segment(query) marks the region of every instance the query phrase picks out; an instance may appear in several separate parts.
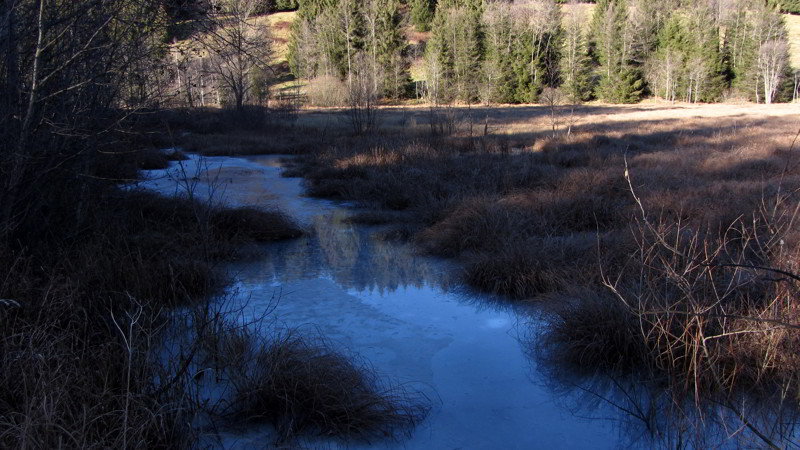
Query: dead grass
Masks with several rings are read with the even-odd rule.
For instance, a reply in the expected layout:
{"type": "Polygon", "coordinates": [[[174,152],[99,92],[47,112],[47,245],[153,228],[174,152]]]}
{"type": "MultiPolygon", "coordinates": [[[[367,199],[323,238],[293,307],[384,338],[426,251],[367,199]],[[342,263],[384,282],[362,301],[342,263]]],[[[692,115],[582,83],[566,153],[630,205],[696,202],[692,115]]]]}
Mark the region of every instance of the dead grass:
{"type": "Polygon", "coordinates": [[[362,440],[397,438],[408,432],[427,415],[429,402],[425,397],[402,386],[381,380],[372,368],[356,357],[340,353],[324,340],[305,337],[293,332],[272,333],[268,339],[258,338],[245,332],[238,333],[234,347],[240,350],[239,356],[245,362],[233,364],[231,378],[234,386],[233,413],[235,420],[272,423],[277,429],[280,441],[290,440],[301,434],[312,434],[362,440]]]}
{"type": "Polygon", "coordinates": [[[769,273],[724,266],[734,260],[797,272],[798,222],[766,213],[775,198],[791,206],[800,187],[800,165],[789,147],[797,132],[796,111],[789,105],[643,105],[629,106],[588,105],[560,112],[563,120],[554,137],[547,110],[528,106],[501,108],[381,108],[381,130],[371,136],[352,138],[344,130],[341,111],[308,111],[299,115],[295,126],[327,136],[314,150],[295,158],[287,174],[305,177],[311,195],[354,201],[374,212],[361,212],[354,221],[398,224],[382,237],[410,240],[427,253],[460,259],[464,266],[464,281],[474,288],[516,299],[552,301],[541,343],[556,363],[587,373],[599,371],[648,377],[670,387],[675,394],[705,399],[742,393],[768,399],[780,390],[797,400],[796,380],[799,376],[794,279],[774,281],[769,273]],[[645,223],[658,224],[655,233],[645,223]],[[681,244],[681,255],[671,252],[681,244]],[[625,177],[626,161],[631,183],[625,177]]]}
{"type": "MultiPolygon", "coordinates": [[[[636,208],[622,175],[625,154],[638,180],[647,180],[638,185],[645,208],[662,217],[714,228],[725,227],[744,212],[753,210],[782,175],[788,187],[797,184],[796,173],[781,173],[791,158],[785,151],[795,131],[790,117],[724,117],[730,113],[712,105],[708,117],[686,120],[677,118],[705,111],[695,108],[658,109],[653,107],[585,107],[569,134],[554,138],[513,126],[519,113],[538,115],[530,107],[490,110],[497,117],[508,116],[516,133],[508,136],[469,137],[466,114],[479,115],[480,109],[460,111],[457,126],[450,127],[456,134],[430,136],[430,112],[420,113],[405,138],[386,130],[386,135],[357,140],[336,137],[325,152],[299,160],[291,175],[305,175],[311,195],[359,201],[365,205],[400,212],[407,230],[409,220],[417,223],[413,238],[424,250],[437,255],[469,259],[468,279],[476,287],[516,296],[543,293],[563,285],[538,279],[531,273],[548,272],[532,260],[551,259],[547,255],[575,254],[569,248],[570,236],[594,232],[623,235],[636,208]],[[498,253],[509,268],[531,265],[533,272],[517,269],[505,280],[498,253]],[[514,147],[527,140],[545,144],[529,147],[514,147]],[[536,256],[524,259],[515,245],[536,256]],[[563,242],[558,250],[542,242],[563,242]],[[588,122],[592,118],[607,120],[603,122],[588,122]],[[622,120],[633,117],[640,118],[632,122],[622,120]]],[[[584,254],[567,272],[596,274],[597,259],[584,254]]],[[[617,248],[609,248],[610,260],[619,261],[630,248],[622,240],[617,248]]],[[[596,284],[598,276],[581,277],[586,285],[596,284]]],[[[562,269],[552,271],[563,278],[562,269]]]]}
{"type": "Polygon", "coordinates": [[[221,156],[271,154],[300,154],[314,151],[322,146],[327,137],[326,132],[295,124],[295,111],[268,110],[260,107],[249,107],[241,112],[217,109],[190,109],[163,111],[151,118],[152,126],[172,131],[168,133],[161,133],[150,139],[157,139],[164,147],[178,147],[185,151],[196,153],[206,156],[221,156]]]}
{"type": "Polygon", "coordinates": [[[608,372],[620,375],[639,373],[649,365],[648,356],[649,350],[640,337],[637,317],[613,296],[589,291],[583,291],[571,296],[564,296],[557,299],[545,316],[544,327],[529,346],[536,349],[538,360],[547,362],[543,366],[580,374],[589,375],[599,372],[608,372]]]}
{"type": "Polygon", "coordinates": [[[288,53],[288,42],[290,38],[291,30],[291,25],[295,18],[297,13],[294,11],[289,11],[285,12],[278,12],[252,19],[257,23],[265,21],[270,31],[270,40],[272,44],[273,58],[274,63],[279,63],[286,61],[288,53]]]}

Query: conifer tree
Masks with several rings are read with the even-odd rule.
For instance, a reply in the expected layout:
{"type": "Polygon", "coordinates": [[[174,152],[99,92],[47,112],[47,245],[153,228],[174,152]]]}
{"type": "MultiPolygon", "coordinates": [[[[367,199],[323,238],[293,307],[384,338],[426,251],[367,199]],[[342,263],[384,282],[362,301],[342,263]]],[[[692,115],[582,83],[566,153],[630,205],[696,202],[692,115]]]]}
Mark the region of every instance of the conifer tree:
{"type": "Polygon", "coordinates": [[[472,0],[449,0],[438,5],[434,19],[433,33],[427,47],[428,77],[429,89],[436,101],[460,100],[466,102],[477,101],[481,80],[475,75],[480,73],[482,60],[484,53],[482,41],[483,37],[480,20],[482,7],[474,7],[479,3],[472,0]]]}
{"type": "Polygon", "coordinates": [[[483,75],[483,84],[481,96],[487,102],[491,101],[503,103],[512,103],[515,99],[515,89],[513,65],[514,56],[513,49],[517,45],[511,9],[500,3],[493,3],[487,6],[483,16],[483,23],[485,42],[485,59],[483,75]]]}
{"type": "Polygon", "coordinates": [[[447,15],[438,7],[432,23],[433,32],[426,46],[426,63],[428,92],[433,102],[438,103],[450,101],[450,84],[452,79],[453,63],[451,41],[445,32],[445,28],[447,24],[447,15]]]}
{"type": "Polygon", "coordinates": [[[402,19],[398,0],[367,0],[373,12],[367,14],[367,22],[371,29],[370,34],[372,38],[368,43],[369,49],[374,59],[374,69],[376,83],[375,90],[385,97],[399,99],[406,93],[410,79],[408,71],[408,64],[405,57],[406,38],[402,30],[402,19]],[[373,13],[375,18],[369,18],[373,13]]]}
{"type": "Polygon", "coordinates": [[[592,22],[593,50],[602,70],[602,76],[598,89],[598,96],[604,100],[614,103],[629,103],[638,101],[644,90],[644,86],[639,67],[632,62],[632,48],[633,34],[628,22],[627,5],[625,0],[601,0],[596,7],[592,22]]]}
{"type": "Polygon", "coordinates": [[[435,0],[410,0],[411,20],[417,31],[424,32],[429,31],[431,23],[433,19],[436,4],[435,0]]]}
{"type": "Polygon", "coordinates": [[[560,73],[563,82],[562,87],[571,102],[576,103],[587,100],[591,97],[591,70],[590,63],[587,53],[587,47],[583,32],[584,14],[573,5],[564,16],[564,34],[560,73]]]}

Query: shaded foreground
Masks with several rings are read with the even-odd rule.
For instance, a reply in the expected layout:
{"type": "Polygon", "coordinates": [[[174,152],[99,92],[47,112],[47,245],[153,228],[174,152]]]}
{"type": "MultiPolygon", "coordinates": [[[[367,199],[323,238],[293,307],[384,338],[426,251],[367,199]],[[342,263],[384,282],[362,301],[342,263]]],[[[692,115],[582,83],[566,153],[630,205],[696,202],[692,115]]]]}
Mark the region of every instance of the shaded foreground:
{"type": "Polygon", "coordinates": [[[800,171],[792,144],[797,132],[796,116],[725,115],[713,118],[618,120],[592,121],[593,113],[580,116],[569,129],[560,125],[556,131],[476,136],[467,112],[431,110],[427,124],[388,129],[384,134],[354,139],[341,136],[315,154],[302,157],[292,173],[305,175],[312,195],[357,201],[376,210],[356,217],[355,222],[397,224],[390,236],[410,239],[430,254],[459,258],[464,264],[464,280],[473,287],[519,299],[547,299],[549,313],[532,346],[539,361],[587,375],[598,373],[647,380],[670,396],[694,429],[687,438],[703,444],[698,436],[706,409],[691,407],[708,402],[727,413],[725,426],[746,427],[766,446],[792,440],[800,396],[797,380],[800,376],[800,317],[796,306],[798,241],[796,217],[800,171]],[[748,416],[742,402],[769,403],[782,425],[773,427],[748,416]]]}
{"type": "Polygon", "coordinates": [[[26,195],[35,200],[0,228],[0,396],[0,442],[7,448],[140,448],[190,448],[205,424],[241,418],[275,425],[278,439],[286,440],[307,432],[344,437],[393,436],[410,428],[427,413],[427,400],[385,383],[366,366],[337,351],[324,342],[277,329],[263,336],[252,331],[263,326],[259,322],[233,326],[229,316],[208,301],[231,281],[218,267],[222,261],[246,257],[252,244],[299,237],[305,232],[283,213],[252,208],[225,208],[191,195],[172,198],[117,187],[116,182],[134,179],[137,169],[155,169],[184,158],[179,152],[141,151],[99,152],[92,172],[100,174],[91,191],[80,192],[81,184],[31,185],[26,195]],[[210,403],[194,385],[204,375],[217,380],[229,394],[210,403]],[[72,208],[70,198],[83,198],[90,207],[72,208]]]}

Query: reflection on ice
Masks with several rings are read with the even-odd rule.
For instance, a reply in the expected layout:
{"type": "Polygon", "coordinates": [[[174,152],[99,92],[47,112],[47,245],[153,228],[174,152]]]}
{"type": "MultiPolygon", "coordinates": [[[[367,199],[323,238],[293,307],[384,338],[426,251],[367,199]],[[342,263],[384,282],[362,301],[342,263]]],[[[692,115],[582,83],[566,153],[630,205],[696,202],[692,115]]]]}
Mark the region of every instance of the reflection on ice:
{"type": "Polygon", "coordinates": [[[312,278],[329,278],[346,287],[358,291],[374,291],[385,293],[408,287],[421,288],[429,284],[446,291],[450,285],[448,271],[443,263],[416,255],[410,247],[387,242],[377,238],[373,230],[351,224],[346,221],[350,214],[343,210],[336,210],[313,218],[310,225],[311,233],[307,236],[293,241],[269,245],[265,250],[265,257],[261,261],[249,263],[241,270],[240,277],[253,281],[270,280],[281,283],[312,278]]]}

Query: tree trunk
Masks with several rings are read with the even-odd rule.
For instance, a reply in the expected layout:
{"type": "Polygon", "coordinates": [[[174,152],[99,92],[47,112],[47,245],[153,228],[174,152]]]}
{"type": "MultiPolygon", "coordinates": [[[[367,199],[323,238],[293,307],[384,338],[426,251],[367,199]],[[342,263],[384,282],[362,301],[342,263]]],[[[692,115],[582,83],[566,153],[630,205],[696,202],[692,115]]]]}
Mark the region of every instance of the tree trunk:
{"type": "Polygon", "coordinates": [[[20,137],[18,143],[18,152],[22,153],[27,144],[31,126],[36,107],[38,92],[40,88],[39,73],[42,55],[44,50],[43,46],[44,28],[43,22],[44,6],[45,0],[38,0],[38,20],[37,25],[38,31],[37,42],[31,77],[31,90],[29,95],[27,108],[20,132],[20,137]]]}
{"type": "Polygon", "coordinates": [[[20,94],[19,90],[18,53],[15,24],[15,5],[10,5],[5,18],[7,34],[6,41],[6,95],[4,109],[5,107],[5,114],[12,116],[18,113],[19,100],[20,94]]]}

